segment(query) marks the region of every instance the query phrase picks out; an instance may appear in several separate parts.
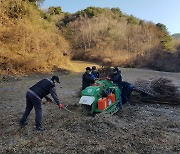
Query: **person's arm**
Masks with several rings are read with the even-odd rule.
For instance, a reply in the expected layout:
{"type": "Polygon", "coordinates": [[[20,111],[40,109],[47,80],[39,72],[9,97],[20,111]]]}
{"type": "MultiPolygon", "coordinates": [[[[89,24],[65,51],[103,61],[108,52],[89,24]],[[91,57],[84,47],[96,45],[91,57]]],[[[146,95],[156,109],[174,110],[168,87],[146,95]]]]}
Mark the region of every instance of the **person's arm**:
{"type": "Polygon", "coordinates": [[[93,74],[91,74],[92,79],[95,79],[95,75],[93,74]]]}
{"type": "Polygon", "coordinates": [[[122,78],[120,74],[119,74],[109,79],[115,83],[122,83],[122,78]]]}
{"type": "Polygon", "coordinates": [[[110,78],[110,80],[114,82],[116,82],[118,80],[119,76],[120,75],[117,75],[110,78]]]}
{"type": "Polygon", "coordinates": [[[57,105],[61,104],[60,103],[60,100],[56,92],[56,88],[54,87],[50,89],[50,93],[57,105]]]}
{"type": "Polygon", "coordinates": [[[56,88],[54,87],[50,89],[50,91],[51,95],[56,103],[60,109],[63,109],[64,107],[65,106],[61,103],[59,98],[56,92],[56,88]]]}
{"type": "Polygon", "coordinates": [[[47,100],[45,101],[52,102],[51,98],[50,98],[47,96],[43,97],[47,100]]]}

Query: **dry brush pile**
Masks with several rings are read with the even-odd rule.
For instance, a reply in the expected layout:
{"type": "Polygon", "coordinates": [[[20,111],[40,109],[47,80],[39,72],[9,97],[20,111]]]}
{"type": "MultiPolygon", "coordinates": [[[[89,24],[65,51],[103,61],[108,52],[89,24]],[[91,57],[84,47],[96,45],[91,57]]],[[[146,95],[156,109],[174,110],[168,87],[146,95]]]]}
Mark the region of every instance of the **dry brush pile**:
{"type": "Polygon", "coordinates": [[[135,89],[132,94],[132,101],[138,103],[138,102],[157,103],[175,104],[176,104],[180,105],[180,92],[178,87],[172,83],[172,81],[168,79],[160,77],[161,78],[154,78],[147,80],[137,80],[134,85],[135,89]]]}

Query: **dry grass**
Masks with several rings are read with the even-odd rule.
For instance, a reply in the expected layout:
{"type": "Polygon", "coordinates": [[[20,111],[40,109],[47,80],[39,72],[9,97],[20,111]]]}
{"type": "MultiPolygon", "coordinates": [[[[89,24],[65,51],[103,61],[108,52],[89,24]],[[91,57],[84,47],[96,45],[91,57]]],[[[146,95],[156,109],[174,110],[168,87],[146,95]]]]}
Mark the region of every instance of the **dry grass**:
{"type": "Polygon", "coordinates": [[[85,72],[86,67],[87,67],[90,66],[88,67],[96,66],[97,69],[100,68],[100,65],[90,62],[78,61],[71,61],[70,65],[68,69],[74,72],[85,72]]]}
{"type": "Polygon", "coordinates": [[[0,32],[0,74],[25,74],[37,72],[48,72],[58,68],[67,69],[70,64],[68,56],[63,56],[64,52],[69,50],[69,45],[67,41],[57,33],[60,33],[49,23],[40,17],[40,13],[36,8],[25,1],[17,0],[14,1],[10,0],[6,1],[1,1],[0,24],[1,27],[0,32]],[[14,8],[17,4],[19,12],[9,8],[14,8]],[[13,1],[13,6],[11,5],[13,1]]]}

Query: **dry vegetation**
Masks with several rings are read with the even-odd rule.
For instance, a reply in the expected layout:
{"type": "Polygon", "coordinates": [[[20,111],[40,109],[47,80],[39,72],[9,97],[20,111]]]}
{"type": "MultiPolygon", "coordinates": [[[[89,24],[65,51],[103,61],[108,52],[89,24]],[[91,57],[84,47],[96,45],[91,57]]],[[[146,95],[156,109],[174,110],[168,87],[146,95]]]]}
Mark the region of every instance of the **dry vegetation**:
{"type": "Polygon", "coordinates": [[[160,49],[150,49],[152,50],[148,51],[141,55],[137,55],[136,57],[131,59],[128,64],[127,62],[124,66],[128,67],[145,68],[149,68],[154,70],[172,72],[180,72],[180,51],[178,48],[176,52],[164,51],[160,49]]]}
{"type": "Polygon", "coordinates": [[[0,1],[0,36],[0,74],[18,74],[38,72],[45,72],[50,71],[54,69],[60,68],[67,69],[69,64],[69,58],[62,55],[65,51],[69,50],[69,45],[67,41],[60,35],[56,28],[45,20],[40,17],[40,13],[37,8],[37,7],[30,3],[26,1],[18,0],[7,0],[5,1],[0,1]]]}
{"type": "MultiPolygon", "coordinates": [[[[78,20],[69,24],[69,25],[74,32],[72,38],[74,48],[80,50],[84,50],[87,54],[86,59],[89,55],[92,59],[94,58],[103,60],[104,58],[108,58],[112,61],[117,63],[123,59],[125,61],[130,58],[135,56],[135,55],[144,53],[148,49],[152,48],[152,47],[160,45],[160,41],[159,39],[162,35],[154,25],[150,23],[143,23],[143,25],[137,25],[127,24],[126,17],[122,17],[118,20],[113,18],[111,14],[103,14],[103,15],[92,18],[85,17],[78,20]],[[87,51],[91,51],[90,53],[87,51]]],[[[79,57],[79,55],[76,56],[79,57]]]]}
{"type": "Polygon", "coordinates": [[[179,42],[177,41],[172,42],[171,38],[166,30],[165,26],[162,24],[156,24],[138,19],[132,16],[129,16],[118,13],[115,14],[112,10],[108,9],[100,9],[101,12],[96,13],[98,10],[98,8],[88,8],[83,11],[86,11],[86,14],[80,13],[80,15],[75,14],[69,17],[69,21],[65,28],[60,27],[63,31],[65,36],[69,39],[72,44],[73,48],[72,54],[74,59],[84,60],[88,60],[100,62],[103,64],[108,64],[129,67],[143,67],[150,68],[163,71],[179,71],[180,67],[178,63],[179,59],[177,48],[179,42]],[[172,63],[172,66],[166,66],[167,63],[172,63]],[[160,29],[158,26],[162,27],[164,26],[164,30],[160,29]],[[94,11],[95,13],[92,15],[88,15],[94,11]]]}
{"type": "MultiPolygon", "coordinates": [[[[166,37],[167,33],[163,31],[153,23],[141,20],[134,17],[123,14],[119,9],[88,8],[73,14],[62,13],[60,7],[52,7],[46,12],[41,10],[33,3],[31,3],[27,0],[0,0],[0,74],[27,74],[39,72],[49,72],[54,70],[65,69],[76,71],[78,71],[71,61],[70,58],[81,60],[97,62],[101,65],[113,65],[127,67],[144,67],[164,71],[172,71],[176,72],[180,71],[179,57],[180,45],[180,41],[177,39],[173,41],[174,47],[173,49],[170,43],[170,38],[166,37]],[[170,48],[171,46],[171,52],[163,50],[163,47],[170,48]],[[58,25],[60,29],[56,29],[58,25]],[[55,14],[58,10],[58,15],[55,14]],[[72,51],[70,56],[69,52],[72,51]]],[[[163,23],[159,25],[163,27],[163,23]]]]}
{"type": "Polygon", "coordinates": [[[180,98],[179,87],[172,83],[172,80],[160,77],[161,78],[152,78],[148,80],[139,80],[135,82],[134,86],[134,90],[132,94],[132,100],[130,100],[134,103],[144,102],[149,103],[160,103],[169,104],[176,105],[174,104],[180,105],[180,98]]]}

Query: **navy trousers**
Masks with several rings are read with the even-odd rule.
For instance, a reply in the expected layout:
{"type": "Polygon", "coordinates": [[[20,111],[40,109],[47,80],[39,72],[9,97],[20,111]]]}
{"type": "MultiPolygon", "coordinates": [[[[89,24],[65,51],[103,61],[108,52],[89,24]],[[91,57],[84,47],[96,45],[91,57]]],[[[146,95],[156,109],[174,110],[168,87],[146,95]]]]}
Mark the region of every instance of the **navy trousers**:
{"type": "Polygon", "coordinates": [[[42,114],[41,101],[40,99],[36,97],[32,94],[29,92],[27,92],[26,95],[26,108],[24,113],[20,121],[21,123],[25,123],[23,122],[27,121],[27,119],[30,113],[34,106],[35,112],[35,118],[36,128],[39,127],[41,127],[42,118],[42,114]]]}
{"type": "Polygon", "coordinates": [[[130,83],[126,82],[124,82],[124,83],[121,96],[122,98],[122,104],[124,104],[128,102],[130,96],[133,89],[133,87],[130,83]]]}

